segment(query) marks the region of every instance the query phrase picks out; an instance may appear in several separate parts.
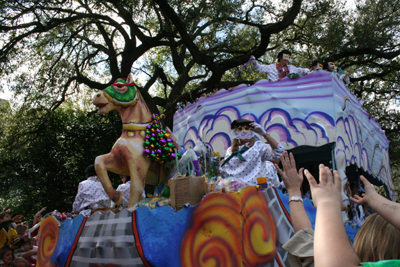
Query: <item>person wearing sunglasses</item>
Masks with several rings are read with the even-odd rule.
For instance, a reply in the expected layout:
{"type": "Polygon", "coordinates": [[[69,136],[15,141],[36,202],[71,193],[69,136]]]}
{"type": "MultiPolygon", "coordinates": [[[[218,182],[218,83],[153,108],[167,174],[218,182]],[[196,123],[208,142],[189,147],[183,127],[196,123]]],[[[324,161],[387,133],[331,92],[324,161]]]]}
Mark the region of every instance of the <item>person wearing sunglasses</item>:
{"type": "Polygon", "coordinates": [[[251,56],[250,59],[254,71],[268,73],[268,77],[270,81],[277,81],[284,78],[290,74],[298,74],[302,76],[309,74],[310,70],[306,68],[299,68],[288,64],[291,60],[291,55],[292,53],[288,50],[283,50],[278,53],[278,63],[274,64],[266,65],[259,64],[254,56],[251,56]]]}
{"type": "Polygon", "coordinates": [[[241,180],[251,185],[257,185],[257,177],[268,177],[268,173],[274,172],[275,168],[273,164],[266,164],[267,161],[279,160],[285,150],[284,147],[273,138],[256,122],[244,119],[233,120],[231,124],[231,135],[233,138],[231,147],[228,148],[220,169],[223,172],[227,175],[241,180]],[[266,144],[262,142],[255,137],[255,133],[261,136],[266,140],[266,144]],[[274,168],[274,170],[270,170],[269,168],[274,168]]]}

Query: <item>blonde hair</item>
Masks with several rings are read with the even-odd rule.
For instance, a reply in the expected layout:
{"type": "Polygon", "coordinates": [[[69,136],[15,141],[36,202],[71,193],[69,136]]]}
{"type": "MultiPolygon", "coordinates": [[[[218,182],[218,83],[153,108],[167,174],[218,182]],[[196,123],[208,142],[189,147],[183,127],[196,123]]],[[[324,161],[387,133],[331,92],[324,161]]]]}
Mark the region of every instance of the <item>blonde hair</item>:
{"type": "Polygon", "coordinates": [[[373,214],[368,217],[356,235],[353,247],[361,262],[374,262],[383,260],[400,259],[400,231],[384,219],[379,214],[373,214]]]}
{"type": "MultiPolygon", "coordinates": [[[[231,150],[232,152],[238,149],[240,143],[238,139],[234,138],[232,141],[231,150]]],[[[252,137],[249,142],[249,146],[247,147],[251,148],[258,139],[256,137],[252,137]]]]}
{"type": "Polygon", "coordinates": [[[24,225],[20,224],[16,226],[15,229],[19,235],[21,235],[25,234],[25,232],[28,228],[24,225]]]}

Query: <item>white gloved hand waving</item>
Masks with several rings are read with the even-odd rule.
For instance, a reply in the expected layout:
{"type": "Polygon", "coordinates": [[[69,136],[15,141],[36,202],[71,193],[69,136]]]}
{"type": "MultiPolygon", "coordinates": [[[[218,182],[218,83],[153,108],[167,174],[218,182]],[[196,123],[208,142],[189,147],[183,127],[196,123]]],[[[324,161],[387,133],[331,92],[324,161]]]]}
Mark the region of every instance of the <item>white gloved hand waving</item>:
{"type": "Polygon", "coordinates": [[[261,125],[255,122],[254,122],[249,125],[253,126],[253,128],[251,130],[260,135],[263,136],[267,133],[266,132],[261,125]]]}

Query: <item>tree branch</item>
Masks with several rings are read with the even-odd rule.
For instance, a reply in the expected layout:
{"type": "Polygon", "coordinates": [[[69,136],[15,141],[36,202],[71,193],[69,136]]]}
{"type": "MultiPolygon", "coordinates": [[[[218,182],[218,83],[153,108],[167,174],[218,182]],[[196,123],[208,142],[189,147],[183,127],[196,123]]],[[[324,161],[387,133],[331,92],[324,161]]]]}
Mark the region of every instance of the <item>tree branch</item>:
{"type": "Polygon", "coordinates": [[[352,83],[357,82],[369,80],[376,78],[382,78],[387,75],[391,73],[393,71],[389,70],[385,70],[380,73],[371,73],[367,75],[361,77],[355,78],[350,78],[350,80],[352,83]]]}
{"type": "Polygon", "coordinates": [[[364,48],[362,49],[357,49],[347,50],[337,54],[333,56],[336,60],[343,58],[355,56],[366,55],[372,55],[389,60],[394,58],[400,55],[400,50],[389,52],[385,52],[371,48],[364,48]]]}

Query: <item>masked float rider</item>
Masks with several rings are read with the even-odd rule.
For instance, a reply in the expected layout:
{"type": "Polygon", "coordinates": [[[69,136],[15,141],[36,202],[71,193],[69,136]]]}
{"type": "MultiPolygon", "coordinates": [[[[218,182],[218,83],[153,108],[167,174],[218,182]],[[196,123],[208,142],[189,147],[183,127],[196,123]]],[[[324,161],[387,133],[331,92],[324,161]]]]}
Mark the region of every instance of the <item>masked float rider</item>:
{"type": "Polygon", "coordinates": [[[340,68],[337,68],[336,64],[335,63],[335,59],[333,58],[326,58],[324,61],[324,70],[328,71],[329,72],[333,72],[337,73],[338,77],[342,80],[347,87],[350,83],[350,79],[349,75],[340,68]]]}
{"type": "Polygon", "coordinates": [[[276,64],[264,65],[260,64],[256,61],[254,56],[250,57],[252,64],[253,70],[259,72],[263,72],[268,73],[268,77],[270,81],[277,81],[286,77],[289,73],[298,74],[304,76],[309,74],[310,70],[306,68],[298,68],[292,65],[288,65],[291,59],[291,52],[288,50],[283,50],[278,53],[278,63],[276,64]]]}
{"type": "Polygon", "coordinates": [[[270,177],[272,172],[276,174],[276,170],[274,166],[270,161],[273,160],[278,160],[285,150],[284,147],[273,138],[257,123],[246,119],[240,119],[232,121],[231,125],[232,135],[233,138],[231,147],[227,151],[223,162],[222,163],[220,170],[225,173],[251,185],[257,185],[257,177],[268,177],[269,184],[273,184],[277,182],[270,182],[278,177],[270,177]],[[255,133],[263,136],[267,143],[262,142],[255,137],[255,133]]]}
{"type": "Polygon", "coordinates": [[[311,72],[318,70],[323,70],[324,66],[324,62],[320,60],[314,60],[312,63],[310,68],[311,72]]]}

